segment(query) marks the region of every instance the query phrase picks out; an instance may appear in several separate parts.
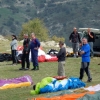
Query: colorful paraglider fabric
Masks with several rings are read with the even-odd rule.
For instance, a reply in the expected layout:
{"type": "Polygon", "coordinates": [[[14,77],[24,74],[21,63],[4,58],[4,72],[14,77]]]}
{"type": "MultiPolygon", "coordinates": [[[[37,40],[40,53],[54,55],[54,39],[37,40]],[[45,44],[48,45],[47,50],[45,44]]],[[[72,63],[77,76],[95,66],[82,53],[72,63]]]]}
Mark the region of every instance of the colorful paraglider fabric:
{"type": "Polygon", "coordinates": [[[23,46],[18,46],[17,49],[18,51],[22,51],[23,50],[23,46]]]}
{"type": "Polygon", "coordinates": [[[17,78],[9,79],[1,79],[0,82],[0,89],[4,89],[13,88],[22,87],[29,86],[33,84],[33,82],[30,76],[28,75],[20,77],[17,78]]]}
{"type": "MultiPolygon", "coordinates": [[[[57,56],[54,56],[46,54],[44,51],[39,48],[38,53],[38,62],[51,62],[58,61],[58,60],[57,56]]],[[[18,60],[18,62],[21,62],[21,56],[19,55],[22,55],[22,49],[21,48],[23,47],[19,46],[17,51],[16,56],[18,60]]],[[[31,52],[30,51],[29,58],[30,62],[32,62],[31,56],[31,52]]]]}
{"type": "Polygon", "coordinates": [[[78,78],[70,78],[61,80],[57,80],[56,78],[51,77],[47,77],[43,79],[42,80],[41,82],[36,84],[36,86],[35,90],[31,90],[31,94],[37,94],[41,93],[54,92],[64,90],[70,89],[74,89],[82,87],[85,87],[85,83],[83,82],[78,78]]]}
{"type": "MultiPolygon", "coordinates": [[[[86,93],[79,93],[79,94],[65,94],[66,95],[54,96],[54,97],[47,98],[47,97],[37,97],[37,98],[33,98],[31,100],[80,100],[81,99],[81,100],[91,100],[90,98],[90,96],[93,98],[93,95],[95,95],[95,92],[86,92],[86,93]],[[88,99],[85,96],[88,94],[88,99]],[[82,97],[85,97],[84,99],[82,97]],[[82,99],[81,98],[82,98],[82,99]]],[[[99,100],[99,99],[96,99],[96,100],[99,100]]],[[[94,100],[94,99],[91,99],[94,100]]]]}
{"type": "Polygon", "coordinates": [[[51,82],[56,81],[56,79],[51,77],[47,77],[43,79],[42,78],[41,82],[37,83],[36,86],[35,90],[31,90],[31,94],[39,94],[40,93],[40,89],[44,87],[50,83],[53,83],[51,82]]]}
{"type": "Polygon", "coordinates": [[[56,76],[52,77],[58,79],[56,80],[61,80],[67,78],[66,76],[56,76]]]}
{"type": "Polygon", "coordinates": [[[45,56],[43,55],[39,56],[38,57],[38,62],[45,62],[45,56]]]}
{"type": "Polygon", "coordinates": [[[45,55],[45,61],[47,62],[51,62],[58,61],[58,60],[57,56],[45,55]]]}

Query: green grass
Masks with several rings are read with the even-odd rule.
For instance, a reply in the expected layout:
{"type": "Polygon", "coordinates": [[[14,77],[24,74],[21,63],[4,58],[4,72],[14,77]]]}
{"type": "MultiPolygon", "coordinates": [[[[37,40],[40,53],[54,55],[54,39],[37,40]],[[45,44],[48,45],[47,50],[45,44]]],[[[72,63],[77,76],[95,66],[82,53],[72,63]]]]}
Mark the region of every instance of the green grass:
{"type": "MultiPolygon", "coordinates": [[[[40,70],[38,71],[30,71],[32,70],[26,71],[19,71],[19,68],[22,66],[19,64],[16,66],[8,65],[12,63],[13,62],[0,62],[0,79],[7,79],[19,77],[26,75],[30,75],[33,80],[34,84],[36,84],[36,83],[41,81],[44,78],[50,76],[56,76],[57,74],[57,62],[49,62],[39,63],[40,67],[40,70]]],[[[32,86],[20,88],[8,89],[4,90],[0,90],[0,100],[27,100],[28,98],[32,98],[37,97],[51,95],[55,93],[50,93],[35,95],[30,95],[30,90],[32,90],[32,89],[33,84],[32,86]]],[[[80,67],[81,58],[67,58],[66,60],[66,64],[65,69],[67,78],[68,77],[79,77],[79,73],[80,67]]],[[[100,84],[100,66],[96,64],[100,63],[100,58],[98,57],[94,57],[96,58],[91,59],[90,70],[92,75],[93,81],[90,83],[86,83],[86,87],[87,86],[93,85],[100,84]]],[[[8,52],[10,52],[6,50],[10,50],[10,41],[0,41],[0,52],[4,52],[2,53],[8,52]]],[[[87,81],[87,77],[85,73],[83,81],[85,82],[87,81]]],[[[51,48],[44,48],[45,51],[48,51],[46,50],[51,48]]],[[[22,43],[20,42],[17,43],[20,45],[22,45],[22,43]]],[[[32,68],[32,62],[30,67],[32,68]]]]}
{"type": "MultiPolygon", "coordinates": [[[[6,41],[0,40],[0,53],[11,53],[10,50],[11,49],[10,46],[11,41],[6,41]]],[[[23,44],[20,42],[18,42],[18,45],[21,46],[23,44]]]]}
{"type": "MultiPolygon", "coordinates": [[[[48,76],[56,76],[57,74],[57,62],[49,62],[39,63],[40,65],[40,70],[38,71],[30,71],[32,70],[26,71],[21,71],[17,70],[22,66],[19,64],[16,66],[8,65],[12,63],[11,62],[0,62],[0,79],[6,79],[18,77],[25,75],[30,75],[32,78],[35,85],[36,83],[42,81],[40,80],[48,76]]],[[[32,95],[34,96],[30,95],[30,90],[32,90],[32,86],[28,86],[30,87],[16,88],[14,89],[0,90],[0,100],[27,100],[29,98],[44,96],[50,95],[50,93],[46,94],[32,95]]],[[[79,77],[79,72],[81,59],[79,57],[78,59],[74,58],[67,58],[66,61],[66,67],[65,65],[66,75],[68,77],[79,77]]],[[[93,58],[91,61],[91,63],[90,68],[93,79],[94,80],[90,83],[86,83],[86,86],[95,85],[100,83],[100,66],[96,64],[100,63],[99,62],[100,58],[93,58]]],[[[87,80],[87,78],[86,73],[83,80],[85,83],[87,80]]],[[[32,65],[31,63],[31,67],[32,69],[32,65]]]]}

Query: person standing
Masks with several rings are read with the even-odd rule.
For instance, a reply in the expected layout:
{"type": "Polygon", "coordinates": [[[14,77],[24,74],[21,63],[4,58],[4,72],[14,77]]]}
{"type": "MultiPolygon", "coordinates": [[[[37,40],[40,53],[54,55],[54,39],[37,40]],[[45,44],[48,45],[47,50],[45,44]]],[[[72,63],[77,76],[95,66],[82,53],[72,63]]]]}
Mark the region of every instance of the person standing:
{"type": "Polygon", "coordinates": [[[30,51],[29,46],[30,39],[28,38],[28,34],[24,34],[23,48],[23,50],[22,54],[23,52],[22,57],[22,64],[21,62],[22,67],[18,70],[28,70],[30,67],[29,55],[30,51]],[[25,62],[26,60],[26,64],[27,64],[25,69],[25,62]]]}
{"type": "Polygon", "coordinates": [[[90,46],[91,56],[92,58],[94,55],[93,48],[93,44],[95,41],[95,37],[93,31],[92,33],[90,28],[88,28],[87,32],[88,30],[87,34],[88,32],[88,36],[87,39],[88,37],[88,42],[90,46]]]}
{"type": "Polygon", "coordinates": [[[58,61],[58,76],[65,76],[65,67],[64,69],[65,65],[66,53],[66,47],[65,49],[64,44],[61,40],[59,43],[59,45],[60,49],[57,55],[58,61]]]}
{"type": "Polygon", "coordinates": [[[73,29],[73,32],[71,33],[69,37],[69,41],[72,42],[72,46],[74,55],[74,57],[78,57],[78,56],[79,43],[81,43],[81,39],[79,33],[77,32],[77,28],[75,26],[73,29]]]}
{"type": "Polygon", "coordinates": [[[82,40],[82,44],[83,44],[80,50],[80,54],[82,57],[82,59],[80,71],[80,75],[79,79],[81,79],[82,80],[84,75],[84,71],[85,71],[88,77],[88,78],[87,82],[91,82],[92,80],[90,73],[89,67],[90,61],[90,47],[88,43],[86,38],[83,38],[82,40]]]}
{"type": "Polygon", "coordinates": [[[33,64],[33,66],[34,68],[30,70],[39,70],[38,57],[38,50],[40,46],[40,43],[38,39],[36,38],[34,33],[31,34],[32,39],[30,43],[31,57],[33,64]]]}
{"type": "Polygon", "coordinates": [[[17,48],[18,42],[17,44],[17,39],[16,35],[12,35],[12,42],[10,44],[11,48],[12,60],[12,65],[16,65],[17,63],[16,54],[17,48]]]}

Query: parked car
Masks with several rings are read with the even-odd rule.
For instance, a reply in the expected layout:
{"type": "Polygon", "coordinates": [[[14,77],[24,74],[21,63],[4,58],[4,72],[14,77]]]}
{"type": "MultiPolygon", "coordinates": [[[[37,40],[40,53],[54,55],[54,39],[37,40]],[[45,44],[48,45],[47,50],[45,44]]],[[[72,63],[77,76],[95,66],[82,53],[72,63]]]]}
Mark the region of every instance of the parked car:
{"type": "MultiPolygon", "coordinates": [[[[91,32],[93,32],[95,36],[95,40],[93,48],[94,52],[94,55],[99,56],[100,56],[100,29],[90,28],[91,30],[91,32]]],[[[86,37],[87,37],[87,32],[88,28],[79,28],[79,33],[81,37],[81,38],[86,37]]]]}

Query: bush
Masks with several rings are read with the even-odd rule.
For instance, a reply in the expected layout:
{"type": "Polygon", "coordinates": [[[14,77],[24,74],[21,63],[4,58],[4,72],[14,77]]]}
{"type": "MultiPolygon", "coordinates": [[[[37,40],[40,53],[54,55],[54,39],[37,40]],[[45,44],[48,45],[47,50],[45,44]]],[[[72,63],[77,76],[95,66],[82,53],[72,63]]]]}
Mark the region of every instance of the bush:
{"type": "Polygon", "coordinates": [[[48,30],[45,26],[43,22],[43,21],[38,18],[34,18],[36,19],[31,20],[28,22],[22,25],[22,30],[19,36],[20,39],[23,39],[23,35],[26,34],[28,34],[30,36],[33,31],[35,33],[37,38],[41,41],[45,41],[48,40],[48,30]]]}
{"type": "Polygon", "coordinates": [[[51,39],[57,42],[61,41],[65,42],[65,38],[61,37],[58,37],[54,35],[51,39]]]}

